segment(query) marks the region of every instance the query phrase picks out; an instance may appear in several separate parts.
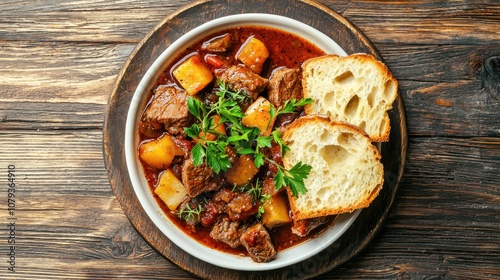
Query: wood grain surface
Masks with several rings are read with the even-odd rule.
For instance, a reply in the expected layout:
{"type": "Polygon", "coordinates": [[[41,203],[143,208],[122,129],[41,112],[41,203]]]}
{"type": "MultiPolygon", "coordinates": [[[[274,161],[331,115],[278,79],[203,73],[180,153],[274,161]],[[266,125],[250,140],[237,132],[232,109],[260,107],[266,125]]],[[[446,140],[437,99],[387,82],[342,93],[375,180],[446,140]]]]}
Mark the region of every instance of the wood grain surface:
{"type": "Polygon", "coordinates": [[[391,133],[389,143],[383,143],[381,147],[382,162],[384,166],[385,181],[382,190],[375,201],[359,215],[353,225],[333,244],[312,258],[279,269],[262,271],[238,271],[221,268],[199,260],[179,248],[164,235],[151,221],[136,197],[128,175],[123,146],[125,139],[123,129],[127,120],[125,114],[128,110],[133,94],[144,74],[165,49],[182,34],[214,18],[239,13],[267,12],[282,15],[299,20],[316,28],[332,38],[348,53],[369,53],[382,60],[370,41],[355,27],[338,14],[317,2],[288,0],[270,3],[265,1],[232,0],[219,2],[201,1],[168,17],[141,41],[131,55],[117,78],[114,89],[110,96],[104,126],[104,157],[112,188],[125,213],[141,236],[159,253],[183,269],[197,276],[208,279],[301,279],[316,276],[340,266],[354,256],[370,242],[382,226],[392,205],[403,171],[407,147],[407,137],[404,107],[401,98],[397,98],[389,115],[391,122],[391,133]],[[221,5],[226,8],[221,12],[221,5]]]}
{"type": "MultiPolygon", "coordinates": [[[[156,26],[184,5],[192,5],[191,1],[151,0],[135,1],[70,1],[50,0],[32,1],[9,0],[0,2],[0,167],[2,171],[0,187],[0,279],[190,279],[194,278],[151,248],[132,226],[111,189],[103,159],[103,125],[109,96],[124,64],[139,42],[156,26]],[[15,274],[9,271],[9,216],[7,200],[9,166],[15,166],[16,177],[15,240],[15,274]]],[[[500,279],[500,87],[500,28],[500,4],[496,1],[332,1],[320,0],[321,4],[341,14],[367,36],[400,82],[400,92],[405,104],[409,138],[405,172],[388,219],[373,240],[353,258],[334,270],[320,275],[316,279],[500,279]]]]}

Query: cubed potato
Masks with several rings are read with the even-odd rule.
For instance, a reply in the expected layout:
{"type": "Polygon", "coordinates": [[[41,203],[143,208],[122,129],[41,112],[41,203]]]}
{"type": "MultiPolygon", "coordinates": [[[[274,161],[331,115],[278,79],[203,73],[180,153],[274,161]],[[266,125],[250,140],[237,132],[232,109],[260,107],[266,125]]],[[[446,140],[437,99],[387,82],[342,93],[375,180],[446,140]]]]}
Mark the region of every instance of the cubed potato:
{"type": "Polygon", "coordinates": [[[241,155],[231,168],[228,169],[224,174],[227,182],[231,184],[242,185],[248,182],[258,173],[259,169],[255,165],[253,157],[249,155],[241,155]]]}
{"type": "MultiPolygon", "coordinates": [[[[226,133],[225,126],[223,122],[221,122],[221,118],[219,115],[215,115],[211,118],[213,119],[213,123],[215,126],[214,130],[215,130],[224,135],[226,135],[226,133]]],[[[209,141],[213,141],[217,139],[217,135],[211,133],[207,133],[206,137],[205,134],[202,130],[199,135],[200,139],[205,139],[209,141]]],[[[204,141],[202,140],[201,140],[202,142],[204,141]]]]}
{"type": "Polygon", "coordinates": [[[177,146],[173,141],[170,135],[164,134],[156,139],[144,142],[140,144],[139,149],[139,156],[143,162],[152,167],[158,169],[165,169],[169,167],[171,163],[175,156],[179,155],[183,155],[182,149],[177,146]]]}
{"type": "Polygon", "coordinates": [[[261,131],[261,135],[265,136],[269,136],[271,134],[272,130],[276,117],[271,118],[271,114],[270,113],[272,104],[268,100],[263,97],[258,97],[247,109],[244,116],[241,121],[244,126],[251,127],[257,127],[261,131]]]}
{"type": "Polygon", "coordinates": [[[252,36],[253,37],[249,37],[238,51],[237,55],[237,59],[238,59],[255,73],[258,74],[262,71],[264,63],[269,56],[269,52],[267,48],[262,41],[252,36]]]}
{"type": "Polygon", "coordinates": [[[264,225],[268,228],[279,226],[292,222],[289,212],[287,201],[287,197],[284,196],[283,193],[281,193],[271,197],[266,203],[264,207],[265,212],[263,213],[261,218],[264,225]]]}
{"type": "Polygon", "coordinates": [[[202,58],[198,55],[192,55],[184,61],[173,70],[173,75],[190,96],[194,96],[201,90],[211,83],[213,79],[213,75],[209,68],[205,64],[202,58]]]}
{"type": "Polygon", "coordinates": [[[179,179],[175,175],[169,168],[160,174],[156,188],[154,189],[154,193],[165,203],[170,210],[175,210],[182,202],[187,194],[187,190],[179,179]]]}

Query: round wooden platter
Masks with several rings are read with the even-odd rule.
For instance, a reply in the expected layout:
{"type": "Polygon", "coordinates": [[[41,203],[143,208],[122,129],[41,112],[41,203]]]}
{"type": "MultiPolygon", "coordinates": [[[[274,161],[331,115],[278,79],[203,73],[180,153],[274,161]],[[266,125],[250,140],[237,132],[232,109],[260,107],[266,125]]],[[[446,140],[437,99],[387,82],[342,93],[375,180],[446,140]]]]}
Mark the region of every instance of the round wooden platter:
{"type": "Polygon", "coordinates": [[[391,128],[390,141],[381,145],[382,160],[385,170],[385,182],[381,193],[369,208],[363,210],[355,222],[342,237],[328,248],[311,258],[292,266],[270,271],[254,272],[229,270],[206,263],[186,253],[166,238],[148,217],[142,208],[133,190],[127,171],[124,153],[124,136],[126,117],[130,101],[135,89],[143,75],[158,56],[174,41],[193,28],[213,19],[228,15],[244,13],[268,13],[281,15],[301,21],[321,31],[332,38],[348,53],[369,53],[382,60],[374,47],[362,33],[342,16],[315,1],[305,0],[300,1],[290,0],[275,1],[257,0],[226,0],[224,1],[198,1],[184,7],[165,19],[140,42],[124,65],[116,80],[115,87],[109,98],[104,126],[103,142],[105,163],[112,188],[124,211],[135,228],[152,247],[169,260],[188,272],[200,277],[210,279],[300,279],[313,277],[329,271],[344,263],[362,250],[370,241],[382,226],[392,205],[404,167],[407,143],[406,124],[402,100],[399,96],[390,112],[391,128]]]}

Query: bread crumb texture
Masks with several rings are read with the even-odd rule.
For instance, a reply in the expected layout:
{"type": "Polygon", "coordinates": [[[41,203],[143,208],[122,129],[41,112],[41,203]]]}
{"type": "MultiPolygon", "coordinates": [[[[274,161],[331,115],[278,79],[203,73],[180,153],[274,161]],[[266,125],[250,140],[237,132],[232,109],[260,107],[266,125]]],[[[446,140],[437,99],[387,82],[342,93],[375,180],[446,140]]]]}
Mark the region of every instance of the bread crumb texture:
{"type": "Polygon", "coordinates": [[[283,136],[290,148],[284,158],[284,164],[286,168],[290,168],[300,161],[313,167],[304,184],[309,191],[294,198],[289,191],[289,198],[293,214],[296,219],[303,219],[350,212],[368,206],[378,194],[383,184],[383,167],[380,161],[380,153],[372,144],[368,136],[358,128],[347,123],[333,122],[326,118],[315,116],[299,118],[286,130],[283,136]]]}
{"type": "Polygon", "coordinates": [[[390,123],[387,111],[391,109],[393,103],[397,96],[398,84],[386,65],[367,54],[354,54],[344,57],[333,55],[327,55],[307,60],[302,66],[303,74],[302,79],[305,97],[312,98],[315,102],[306,106],[306,113],[310,115],[325,115],[333,121],[344,121],[357,126],[366,132],[374,142],[388,142],[390,129],[390,123]]]}

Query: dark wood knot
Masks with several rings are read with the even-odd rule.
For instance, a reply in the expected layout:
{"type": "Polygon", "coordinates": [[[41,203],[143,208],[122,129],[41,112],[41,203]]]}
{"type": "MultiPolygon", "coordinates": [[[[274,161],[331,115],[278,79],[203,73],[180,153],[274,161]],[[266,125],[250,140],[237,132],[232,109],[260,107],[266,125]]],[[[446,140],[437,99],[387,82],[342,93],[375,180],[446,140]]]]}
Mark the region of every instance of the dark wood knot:
{"type": "Polygon", "coordinates": [[[486,59],[481,72],[482,86],[489,94],[493,99],[499,99],[500,95],[500,56],[494,56],[486,59]]]}

